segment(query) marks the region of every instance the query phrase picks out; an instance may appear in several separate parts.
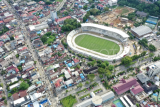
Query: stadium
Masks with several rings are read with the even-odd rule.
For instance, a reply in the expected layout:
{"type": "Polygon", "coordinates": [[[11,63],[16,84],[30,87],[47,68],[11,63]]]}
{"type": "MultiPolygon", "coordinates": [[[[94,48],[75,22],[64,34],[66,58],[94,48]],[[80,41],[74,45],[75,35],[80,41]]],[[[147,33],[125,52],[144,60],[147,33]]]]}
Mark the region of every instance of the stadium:
{"type": "Polygon", "coordinates": [[[128,38],[129,36],[124,32],[118,29],[105,26],[91,23],[83,23],[82,25],[81,23],[81,28],[76,30],[73,30],[68,34],[67,39],[68,46],[75,52],[79,54],[82,54],[86,56],[90,56],[96,59],[103,60],[103,61],[107,60],[108,61],[119,60],[128,54],[130,50],[130,47],[127,42],[128,42],[128,38]]]}

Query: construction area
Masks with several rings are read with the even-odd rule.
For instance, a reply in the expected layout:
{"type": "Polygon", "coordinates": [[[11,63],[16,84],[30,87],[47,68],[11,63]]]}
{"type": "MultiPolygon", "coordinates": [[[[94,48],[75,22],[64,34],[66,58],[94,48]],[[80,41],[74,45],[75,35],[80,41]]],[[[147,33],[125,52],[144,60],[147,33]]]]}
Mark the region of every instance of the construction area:
{"type": "Polygon", "coordinates": [[[118,6],[118,7],[112,10],[111,12],[105,13],[101,15],[96,16],[97,20],[98,18],[98,22],[99,24],[106,23],[107,23],[112,26],[117,28],[121,28],[126,26],[126,25],[131,27],[133,26],[133,22],[127,19],[128,18],[123,18],[119,16],[124,15],[126,16],[130,13],[135,12],[135,9],[127,7],[122,7],[118,6]]]}

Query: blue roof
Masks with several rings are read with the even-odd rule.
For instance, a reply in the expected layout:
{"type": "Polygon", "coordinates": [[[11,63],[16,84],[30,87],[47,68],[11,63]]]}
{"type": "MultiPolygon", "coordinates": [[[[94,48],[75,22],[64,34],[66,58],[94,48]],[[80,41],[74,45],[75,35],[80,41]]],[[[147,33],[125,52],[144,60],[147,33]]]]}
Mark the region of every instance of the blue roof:
{"type": "Polygon", "coordinates": [[[85,78],[83,74],[81,73],[80,75],[81,79],[84,79],[85,78]]]}
{"type": "Polygon", "coordinates": [[[41,81],[37,81],[36,84],[41,84],[42,82],[41,81]]]}
{"type": "Polygon", "coordinates": [[[57,48],[58,44],[57,45],[53,45],[54,48],[57,48]]]}
{"type": "Polygon", "coordinates": [[[68,64],[66,63],[68,62],[64,61],[65,64],[68,64]]]}
{"type": "Polygon", "coordinates": [[[25,60],[21,60],[20,63],[25,63],[25,60]]]}
{"type": "Polygon", "coordinates": [[[69,68],[70,67],[73,65],[70,63],[67,64],[69,68]]]}
{"type": "Polygon", "coordinates": [[[41,32],[42,31],[37,31],[37,34],[40,34],[41,32]]]}

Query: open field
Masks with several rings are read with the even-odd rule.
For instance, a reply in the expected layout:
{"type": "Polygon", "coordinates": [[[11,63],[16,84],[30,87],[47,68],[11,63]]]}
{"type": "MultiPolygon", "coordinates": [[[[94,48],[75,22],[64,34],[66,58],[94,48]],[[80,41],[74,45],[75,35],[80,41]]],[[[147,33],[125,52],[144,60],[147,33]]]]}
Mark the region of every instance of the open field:
{"type": "Polygon", "coordinates": [[[62,2],[64,0],[54,0],[57,2],[62,2]]]}
{"type": "Polygon", "coordinates": [[[75,38],[75,43],[80,46],[94,51],[107,55],[114,55],[118,53],[120,49],[119,45],[111,41],[96,37],[89,35],[81,35],[75,38]]]}
{"type": "Polygon", "coordinates": [[[114,9],[113,10],[113,11],[106,13],[105,13],[101,15],[96,16],[96,18],[97,18],[99,23],[104,24],[102,23],[107,23],[114,27],[116,27],[121,28],[125,26],[125,25],[133,27],[131,26],[133,26],[133,22],[130,21],[126,22],[121,22],[121,17],[119,16],[124,15],[128,15],[128,14],[133,12],[136,10],[128,7],[117,6],[119,7],[117,7],[114,9]],[[121,26],[118,26],[119,25],[121,26]]]}
{"type": "Polygon", "coordinates": [[[75,97],[75,96],[70,95],[66,97],[61,100],[62,105],[64,106],[62,107],[73,107],[74,104],[78,102],[77,101],[75,97]]]}

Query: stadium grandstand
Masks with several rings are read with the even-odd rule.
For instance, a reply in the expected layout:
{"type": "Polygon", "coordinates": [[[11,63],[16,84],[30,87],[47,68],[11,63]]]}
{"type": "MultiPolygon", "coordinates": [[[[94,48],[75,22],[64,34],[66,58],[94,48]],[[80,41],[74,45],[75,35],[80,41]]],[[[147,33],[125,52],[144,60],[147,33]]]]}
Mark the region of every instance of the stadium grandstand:
{"type": "Polygon", "coordinates": [[[129,54],[130,48],[130,47],[127,42],[129,36],[124,32],[118,29],[101,25],[90,23],[83,23],[82,25],[81,23],[81,28],[77,30],[74,30],[69,33],[67,37],[67,42],[69,47],[74,51],[81,54],[88,56],[90,56],[96,59],[105,60],[109,61],[118,60],[129,54]],[[77,38],[79,39],[76,39],[77,38]]]}

